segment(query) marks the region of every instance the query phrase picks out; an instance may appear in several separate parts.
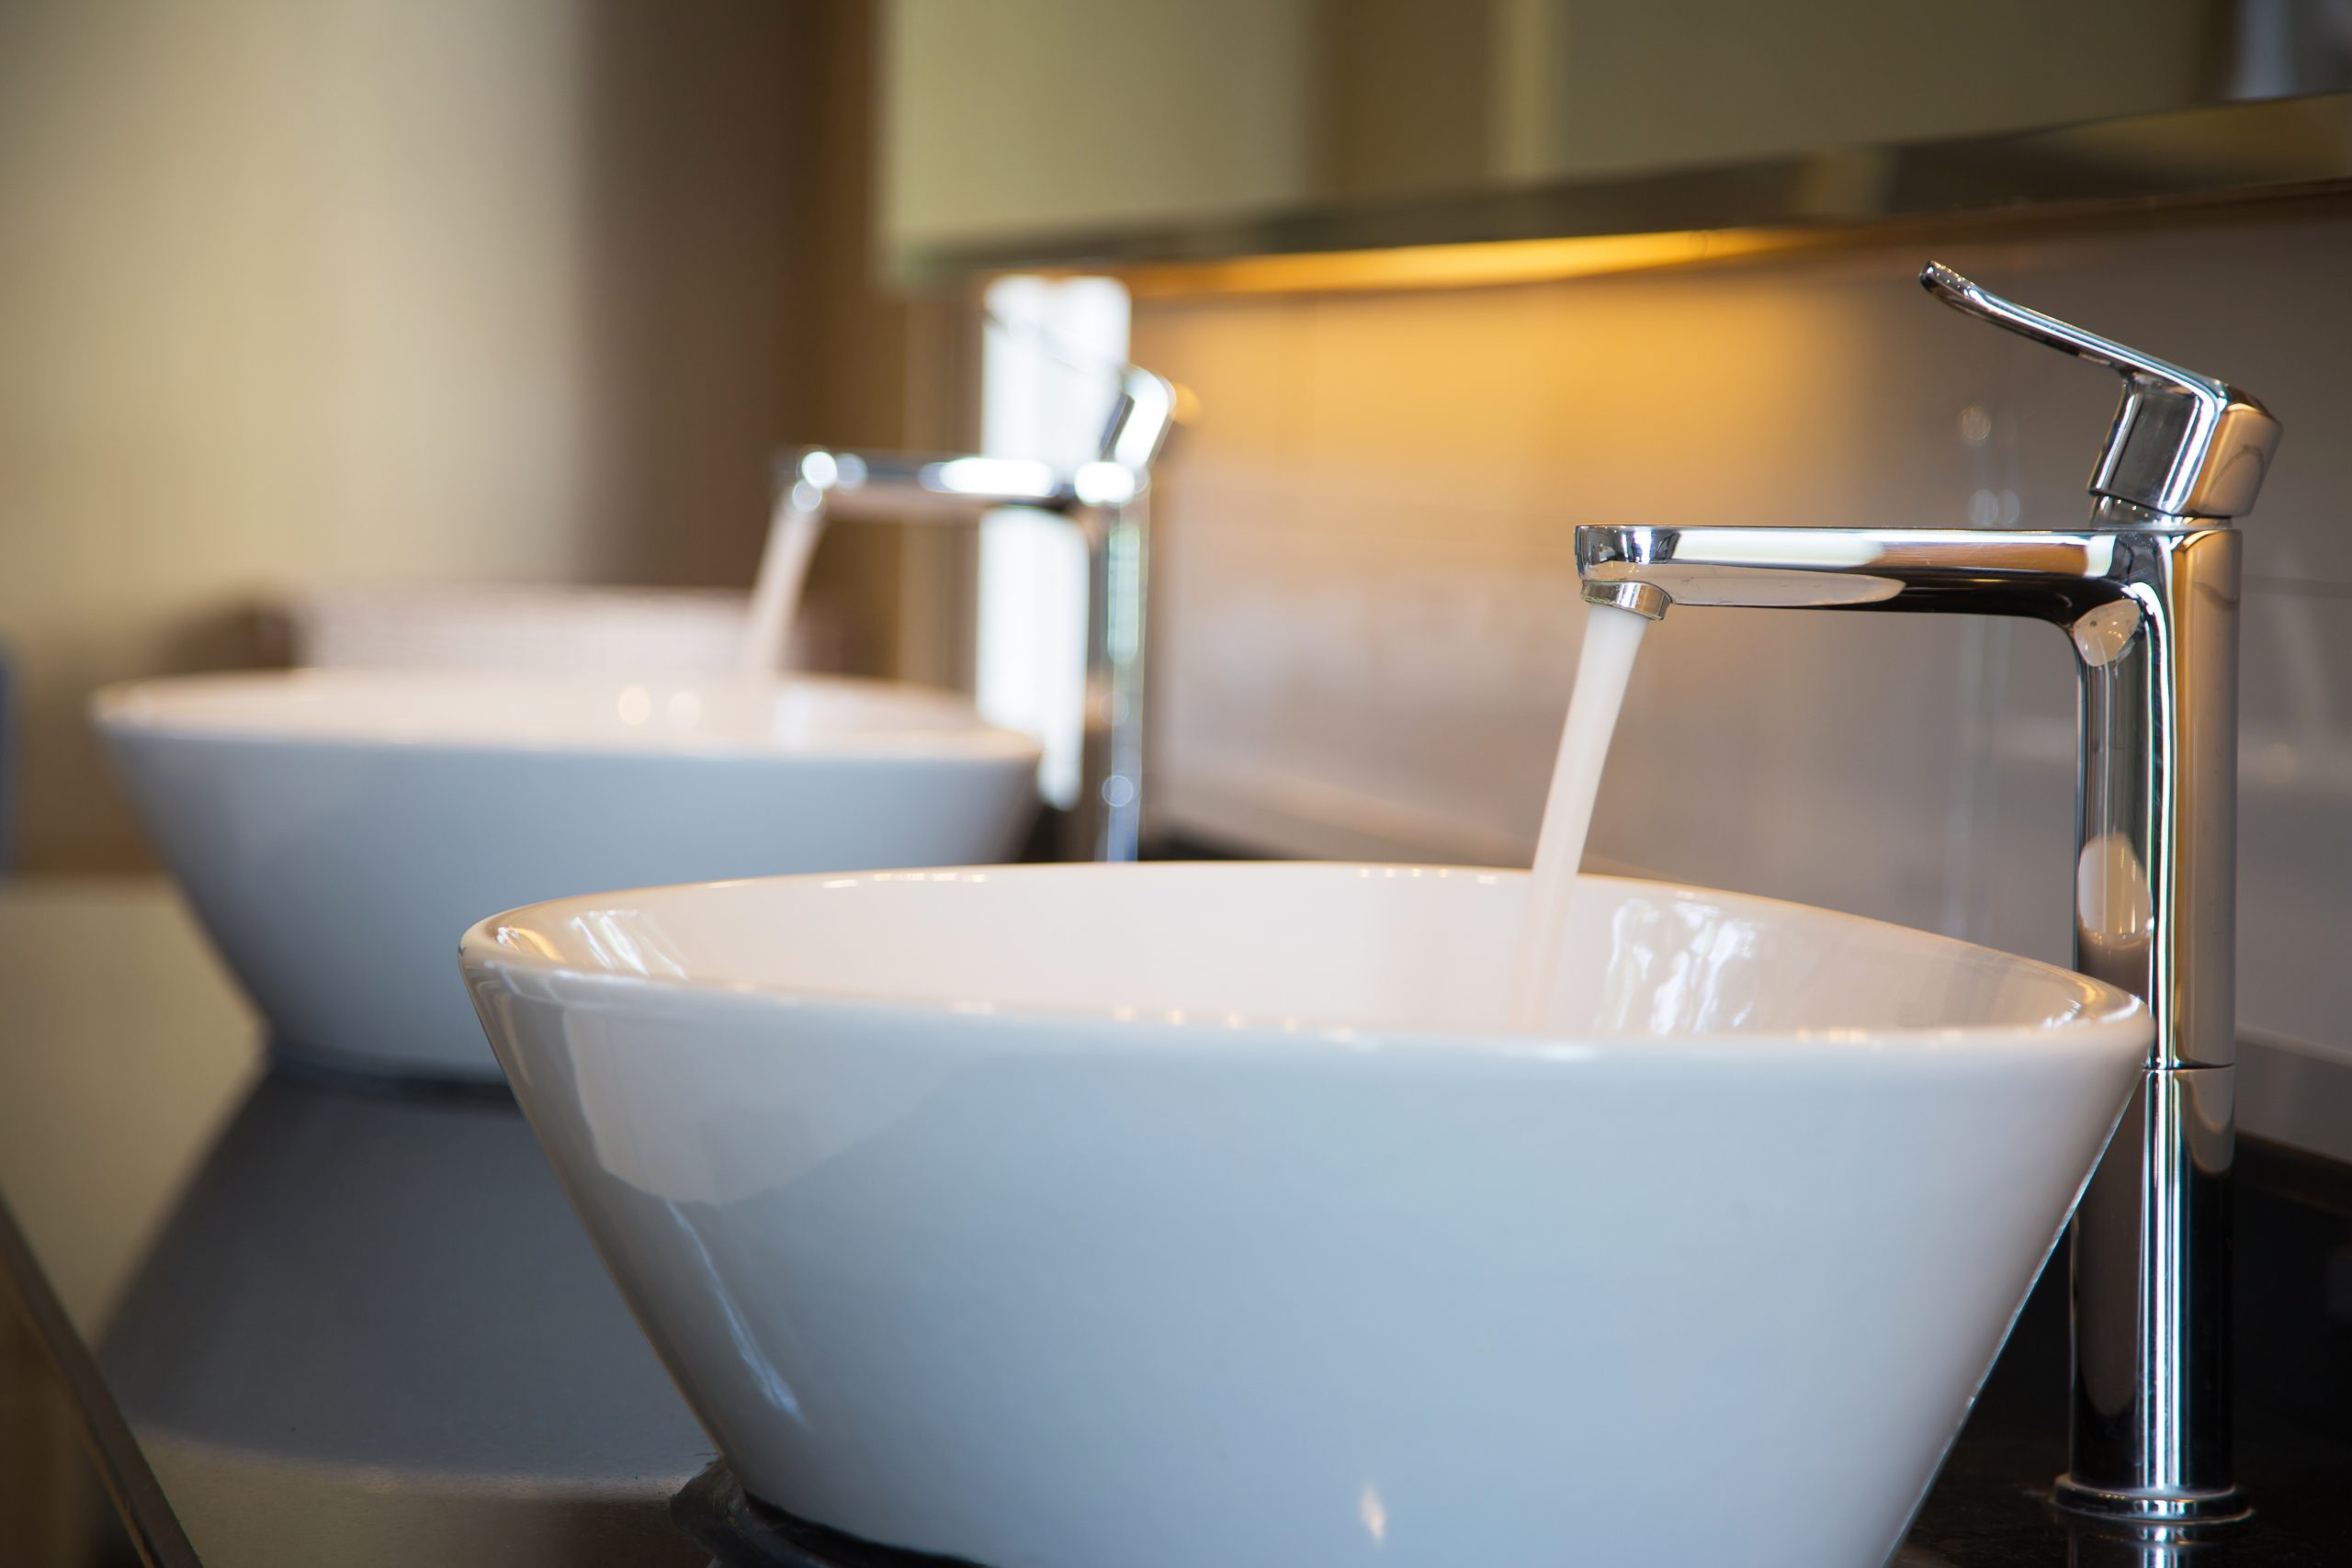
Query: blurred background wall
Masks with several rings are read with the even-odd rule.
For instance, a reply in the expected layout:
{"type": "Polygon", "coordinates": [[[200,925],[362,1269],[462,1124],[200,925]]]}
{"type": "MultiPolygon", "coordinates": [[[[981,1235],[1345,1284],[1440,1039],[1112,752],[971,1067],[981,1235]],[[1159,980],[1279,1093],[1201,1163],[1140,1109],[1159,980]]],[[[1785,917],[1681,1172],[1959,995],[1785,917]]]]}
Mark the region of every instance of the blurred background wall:
{"type": "MultiPolygon", "coordinates": [[[[2255,389],[2288,430],[2258,505],[2245,524],[2238,1014],[2248,1032],[2352,1058],[2336,911],[2352,872],[2352,536],[2342,526],[2352,448],[2333,436],[2336,359],[2352,333],[2334,299],[2352,265],[2352,217],[2318,205],[2298,213],[2016,240],[1948,233],[1796,257],[1489,288],[1137,301],[1133,352],[1198,395],[1198,415],[1171,449],[1155,512],[1153,805],[1163,829],[1262,852],[1513,864],[1531,857],[1582,630],[1571,539],[1575,523],[2072,527],[2086,514],[2086,481],[2118,396],[2114,378],[1957,316],[1917,288],[1917,269],[1930,254],[2051,311],[2255,389]]],[[[1978,617],[1842,615],[1714,610],[1672,613],[1646,637],[1592,825],[1589,865],[1838,907],[2064,962],[2073,935],[2074,660],[2047,626],[1978,617]]]]}
{"type": "MultiPolygon", "coordinates": [[[[2047,47],[1996,93],[1970,88],[1995,65],[1850,0],[1820,0],[1780,32],[1727,0],[1618,9],[1580,0],[0,0],[0,643],[17,677],[18,863],[38,872],[142,864],[82,714],[103,681],[252,660],[251,610],[289,580],[476,577],[740,586],[752,574],[778,442],[956,446],[981,434],[970,286],[904,293],[893,274],[928,243],[1002,243],[1114,222],[1236,221],[1252,207],[1795,146],[2180,106],[2225,82],[2285,95],[2339,83],[2352,51],[2310,48],[2268,4],[2119,6],[1996,7],[2047,47]],[[1819,70],[1819,103],[1756,95],[1819,70]],[[2082,80],[2110,35],[2131,70],[2082,80]]],[[[1132,351],[1200,395],[1165,476],[1155,627],[1155,824],[1193,840],[1265,851],[1515,860],[1528,853],[1576,635],[1567,525],[1584,518],[1940,524],[2080,515],[2082,474],[2113,395],[2102,378],[1948,318],[1906,283],[1928,243],[1907,238],[1724,265],[1485,288],[1229,295],[1139,284],[1132,351]]],[[[1835,904],[2041,953],[2062,944],[2065,672],[2028,627],[1696,615],[1655,641],[1593,844],[1621,866],[1835,904]]],[[[2245,382],[2281,410],[2290,436],[2249,537],[2247,931],[2278,1034],[2343,1043],[2340,1005],[2307,979],[2323,891],[2352,872],[2343,834],[2351,574],[2332,512],[2352,472],[2325,434],[2352,232],[2342,198],[1996,234],[1948,224],[1934,247],[2039,303],[2245,382]]],[[[854,666],[946,680],[971,673],[974,572],[963,536],[884,527],[834,529],[811,591],[854,630],[854,666]]]]}
{"type": "MultiPolygon", "coordinates": [[[[768,450],[781,440],[901,441],[909,314],[867,282],[868,7],[771,0],[218,0],[199,6],[121,0],[0,0],[0,650],[15,671],[16,861],[27,872],[132,867],[144,860],[82,716],[87,691],[107,680],[251,661],[251,611],[274,585],[313,580],[475,577],[682,584],[747,584],[766,518],[768,450]]],[[[894,541],[877,534],[829,546],[817,591],[857,596],[858,660],[890,662],[894,541]]]]}

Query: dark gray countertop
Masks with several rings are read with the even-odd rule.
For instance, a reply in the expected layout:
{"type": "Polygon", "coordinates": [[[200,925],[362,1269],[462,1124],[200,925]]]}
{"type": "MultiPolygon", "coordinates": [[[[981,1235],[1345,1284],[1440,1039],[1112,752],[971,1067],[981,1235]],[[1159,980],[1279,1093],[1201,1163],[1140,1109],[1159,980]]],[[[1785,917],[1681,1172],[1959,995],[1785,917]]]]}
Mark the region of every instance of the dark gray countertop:
{"type": "Polygon", "coordinates": [[[191,1183],[96,1347],[100,1369],[205,1561],[235,1567],[280,1560],[287,1537],[335,1545],[334,1562],[650,1563],[696,1561],[666,1523],[665,1502],[711,1450],[625,1310],[511,1100],[479,1096],[423,1098],[272,1075],[257,1085],[191,1183]],[[356,1542],[399,1540],[398,1554],[356,1542]]]}
{"type": "MultiPolygon", "coordinates": [[[[668,1498],[713,1455],[615,1294],[515,1108],[500,1094],[406,1094],[229,1065],[200,1089],[163,1067],[223,1030],[219,978],[183,962],[168,907],[101,902],[85,922],[123,933],[123,968],[66,985],[28,973],[21,945],[0,980],[19,980],[0,1032],[0,1118],[34,1128],[0,1153],[0,1199],[25,1223],[0,1249],[0,1302],[32,1305],[56,1402],[103,1438],[116,1500],[159,1562],[238,1568],[290,1563],[670,1565],[705,1561],[666,1518],[668,1498]],[[121,1259],[92,1261],[74,1215],[120,1236],[121,1259]],[[122,987],[153,988],[132,1037],[119,1011],[122,987]],[[183,1104],[202,1093],[219,1100],[194,1137],[183,1104]]],[[[2064,1461],[2065,1344],[2063,1259],[2036,1292],[1900,1560],[1905,1568],[2004,1568],[2109,1562],[2224,1568],[2352,1562],[2352,1168],[2249,1143],[2238,1187],[2241,1447],[2256,1517],[2205,1542],[2154,1543],[2073,1534],[2041,1495],[2064,1461]]],[[[94,1503],[87,1524],[51,1530],[58,1565],[127,1562],[123,1535],[94,1503]]],[[[28,1363],[0,1359],[0,1385],[28,1363]]]]}
{"type": "MultiPolygon", "coordinates": [[[[503,1087],[466,1094],[404,1092],[262,1071],[259,1034],[175,901],[159,884],[0,885],[0,1194],[18,1243],[0,1294],[47,1302],[46,1359],[71,1363],[50,1396],[120,1439],[109,1463],[119,1507],[149,1514],[131,1533],[184,1540],[188,1560],[214,1567],[548,1564],[655,1568],[706,1561],[667,1521],[668,1498],[712,1451],[622,1304],[503,1087]]],[[[107,1563],[121,1543],[95,1496],[79,1516],[41,1521],[42,1563],[107,1563]]],[[[0,1561],[17,1568],[6,1489],[0,1475],[0,1561]]],[[[7,1459],[9,1390],[0,1386],[0,1469],[7,1459]]],[[[0,1382],[33,1362],[22,1354],[0,1362],[0,1382]]]]}
{"type": "Polygon", "coordinates": [[[273,1074],[259,1081],[189,1182],[92,1348],[100,1387],[82,1392],[113,1404],[198,1562],[214,1568],[287,1563],[664,1565],[705,1561],[667,1522],[667,1499],[712,1452],[611,1287],[512,1102],[406,1098],[273,1074]]]}
{"type": "Polygon", "coordinates": [[[2252,1518],[2179,1541],[2103,1532],[2070,1521],[2047,1503],[2051,1480],[2064,1467],[2067,1369],[2066,1269],[2063,1248],[2037,1287],[1915,1526],[1903,1568],[2091,1568],[2109,1563],[2154,1568],[2312,1568],[2352,1562],[2352,1168],[2242,1139],[2238,1164],[2236,1337],[2238,1471],[2255,1508],[2252,1518]]]}

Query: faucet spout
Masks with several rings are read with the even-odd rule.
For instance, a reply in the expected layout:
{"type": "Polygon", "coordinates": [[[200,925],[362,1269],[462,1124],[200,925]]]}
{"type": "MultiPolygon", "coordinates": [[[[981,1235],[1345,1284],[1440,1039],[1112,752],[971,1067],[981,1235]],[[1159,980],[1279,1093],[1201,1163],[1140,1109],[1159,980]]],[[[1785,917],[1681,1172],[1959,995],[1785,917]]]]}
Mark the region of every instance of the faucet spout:
{"type": "Polygon", "coordinates": [[[2241,536],[2227,519],[2250,507],[2278,432],[2267,409],[2239,390],[2013,304],[1933,264],[1922,281],[1964,312],[2121,374],[2125,397],[2089,487],[2096,502],[2086,525],[2051,530],[1582,526],[1575,537],[1585,598],[1660,617],[1671,604],[2007,615],[2047,621],[2066,632],[2079,676],[2074,964],[2144,998],[2156,1026],[2143,1081],[2073,1223],[2074,1379],[2070,1463],[2057,1499],[2076,1511],[2158,1525],[2228,1520],[2246,1512],[2233,1477],[2228,1323],[2229,1179],[2233,1146],[2236,695],[2241,536]]]}
{"type": "Polygon", "coordinates": [[[1610,607],[1638,615],[1650,621],[1661,620],[1671,603],[1661,590],[1648,583],[1630,581],[1594,581],[1584,583],[1582,596],[1589,604],[1610,607]]]}
{"type": "Polygon", "coordinates": [[[1647,589],[1670,604],[1758,608],[1794,607],[2021,615],[2070,626],[2084,615],[2126,593],[2133,562],[2177,535],[2137,536],[2109,530],[2058,531],[1706,527],[1671,528],[1585,525],[1576,531],[1577,558],[1588,598],[1623,588],[1647,589]]]}
{"type": "Polygon", "coordinates": [[[850,451],[817,446],[786,449],[774,460],[780,515],[818,525],[832,517],[974,525],[999,508],[1025,508],[1064,516],[1078,528],[1090,554],[1087,657],[1079,791],[1064,831],[1069,857],[1110,862],[1134,861],[1140,853],[1143,817],[1145,614],[1148,606],[1148,507],[1152,472],[1176,423],[1182,397],[1175,384],[1137,366],[1123,367],[1095,457],[1073,466],[981,455],[850,451]]]}
{"type": "Polygon", "coordinates": [[[2241,535],[2221,525],[2188,528],[2038,531],[1584,526],[1576,535],[1586,597],[1660,616],[1669,605],[1997,615],[2049,621],[2067,633],[2080,679],[2075,966],[2143,997],[2156,1023],[2143,1083],[2079,1208],[2074,1228],[2075,1386],[2072,1461],[2060,1499],[2085,1511],[2157,1521],[2216,1520],[2245,1511],[2233,1481],[2229,1417],[2227,1229],[2234,1043],[2235,702],[2241,535]]]}

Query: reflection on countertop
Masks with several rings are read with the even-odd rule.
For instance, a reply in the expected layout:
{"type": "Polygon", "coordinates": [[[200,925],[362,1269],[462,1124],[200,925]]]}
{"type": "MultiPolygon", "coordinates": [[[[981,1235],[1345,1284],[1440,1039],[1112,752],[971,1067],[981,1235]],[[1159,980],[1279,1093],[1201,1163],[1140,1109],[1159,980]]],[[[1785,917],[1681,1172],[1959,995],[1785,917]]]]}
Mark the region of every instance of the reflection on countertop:
{"type": "Polygon", "coordinates": [[[102,1370],[194,1542],[207,1562],[660,1563],[694,1559],[667,1524],[666,1501],[710,1450],[605,1274],[516,1109],[502,1097],[423,1099],[276,1076],[266,1077],[232,1119],[141,1267],[98,1348],[102,1370]]]}
{"type": "Polygon", "coordinates": [[[711,1451],[609,1282],[520,1114],[502,1091],[436,1097],[267,1072],[248,1014],[169,891],[155,882],[33,882],[0,886],[0,1189],[80,1337],[96,1347],[106,1385],[206,1568],[296,1564],[684,1564],[704,1561],[667,1523],[667,1499],[711,1451]]]}

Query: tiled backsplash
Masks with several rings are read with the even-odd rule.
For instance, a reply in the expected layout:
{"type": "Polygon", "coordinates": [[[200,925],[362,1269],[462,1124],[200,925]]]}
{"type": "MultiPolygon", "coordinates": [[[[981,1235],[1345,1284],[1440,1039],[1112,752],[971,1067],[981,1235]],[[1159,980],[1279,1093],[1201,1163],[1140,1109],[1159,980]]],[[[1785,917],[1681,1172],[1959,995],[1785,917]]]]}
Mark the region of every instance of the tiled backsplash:
{"type": "MultiPolygon", "coordinates": [[[[1569,534],[1575,522],[1958,526],[1996,521],[2072,526],[2086,517],[2085,479],[2117,396],[2114,378],[1962,319],[1917,289],[1918,245],[1744,265],[1462,292],[1142,301],[1134,354],[1197,391],[1201,416],[1172,451],[1155,517],[1155,797],[1162,827],[1279,852],[1526,863],[1581,635],[1569,534]]],[[[2064,961],[2071,924],[2074,661],[2049,627],[1982,619],[1708,611],[1671,615],[1648,636],[1596,816],[1591,863],[1830,905],[2064,961]]],[[[2278,412],[2288,434],[2246,531],[2239,1016],[2250,1033],[2352,1063],[2352,456],[2343,366],[2352,350],[2352,205],[2286,218],[2028,243],[1939,243],[1932,253],[2010,296],[2245,387],[2278,412]]]]}

